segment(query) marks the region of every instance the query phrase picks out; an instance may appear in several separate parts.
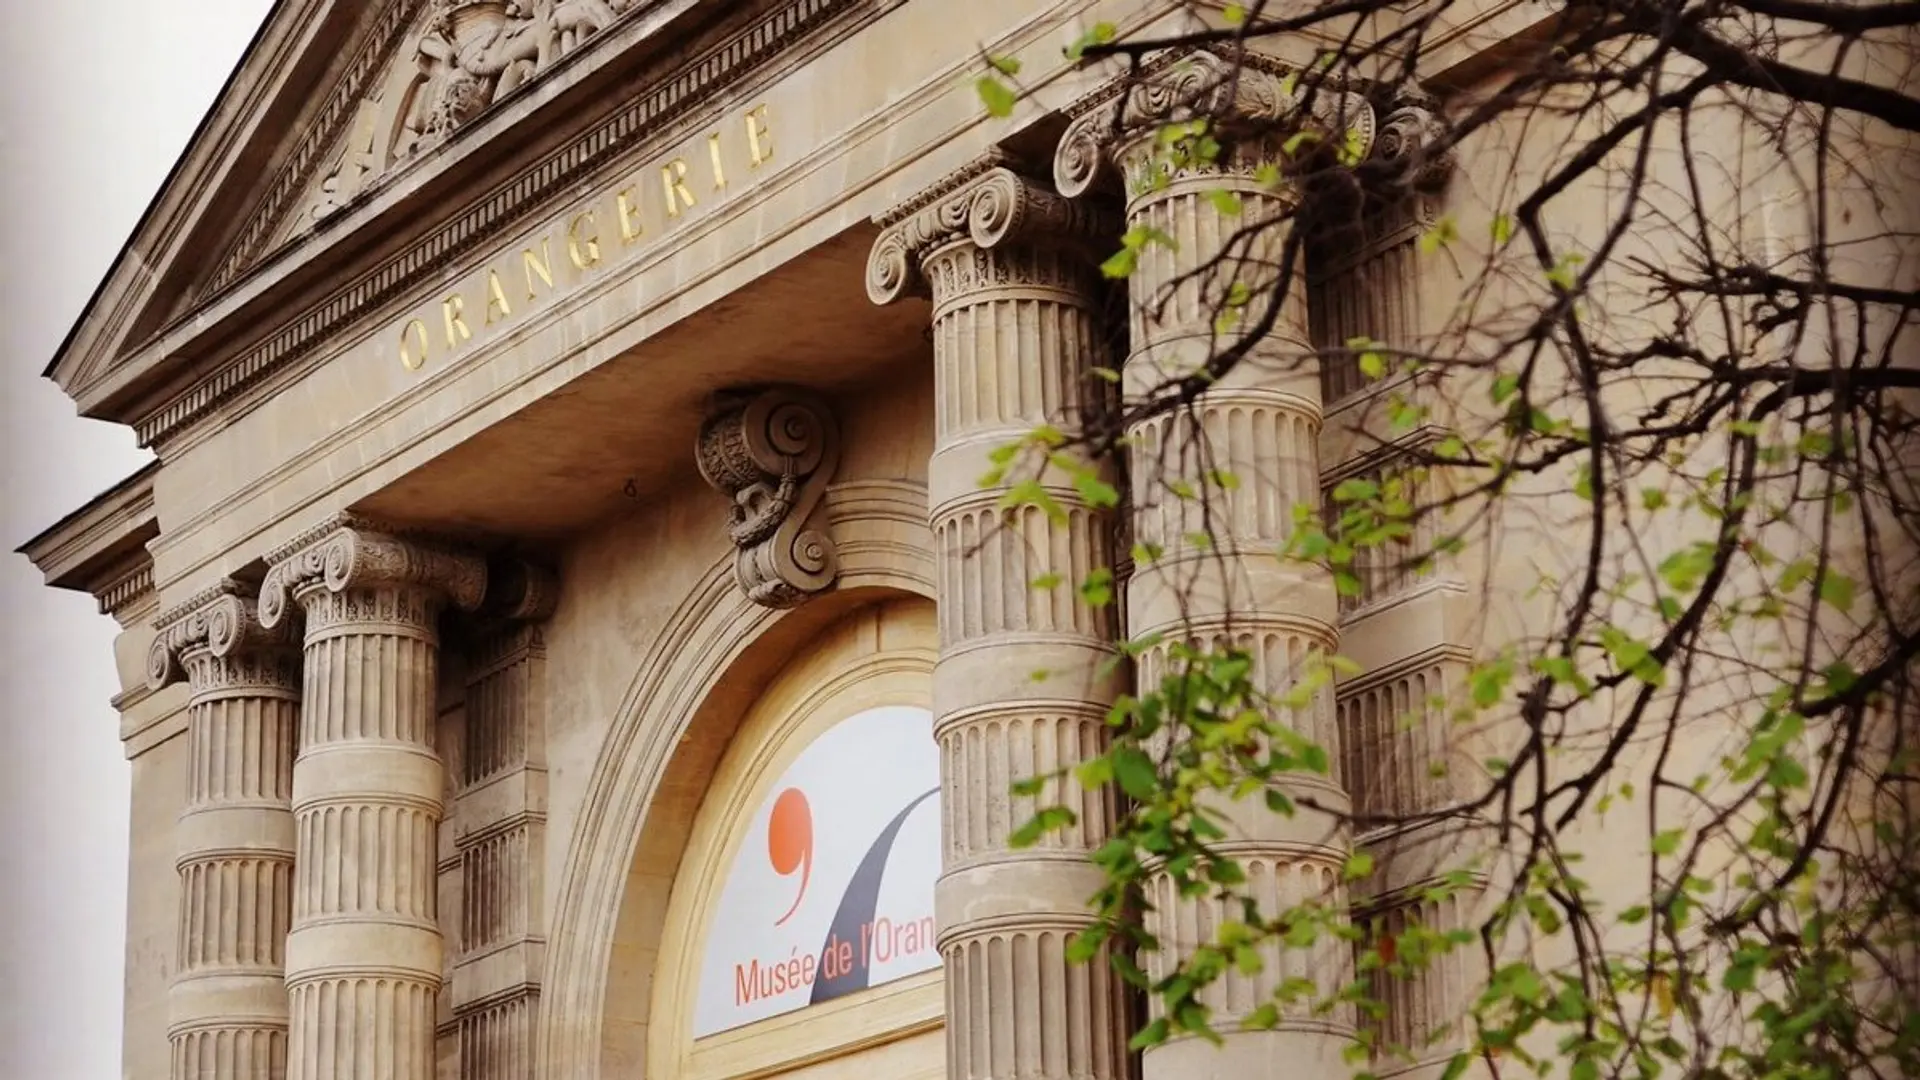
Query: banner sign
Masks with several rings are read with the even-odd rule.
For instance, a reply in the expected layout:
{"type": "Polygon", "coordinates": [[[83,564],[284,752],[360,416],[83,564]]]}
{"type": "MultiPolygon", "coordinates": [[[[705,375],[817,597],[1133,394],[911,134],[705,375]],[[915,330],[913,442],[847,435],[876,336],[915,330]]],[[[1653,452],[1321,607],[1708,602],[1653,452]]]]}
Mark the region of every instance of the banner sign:
{"type": "Polygon", "coordinates": [[[934,931],[934,885],[940,871],[939,755],[927,709],[888,705],[858,713],[819,735],[780,776],[752,817],[718,900],[702,961],[693,1035],[698,1038],[837,998],[940,966],[934,931]]]}

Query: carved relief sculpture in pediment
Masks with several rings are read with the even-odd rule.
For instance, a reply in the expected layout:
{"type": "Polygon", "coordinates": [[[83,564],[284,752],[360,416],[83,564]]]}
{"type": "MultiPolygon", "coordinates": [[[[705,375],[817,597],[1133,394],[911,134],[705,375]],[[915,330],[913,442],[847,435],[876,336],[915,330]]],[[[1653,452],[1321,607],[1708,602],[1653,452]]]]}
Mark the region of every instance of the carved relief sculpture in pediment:
{"type": "Polygon", "coordinates": [[[317,187],[291,226],[290,235],[298,234],[356,199],[374,180],[435,146],[490,105],[507,96],[644,0],[431,0],[418,30],[410,37],[389,74],[362,102],[341,147],[323,170],[317,187]]]}

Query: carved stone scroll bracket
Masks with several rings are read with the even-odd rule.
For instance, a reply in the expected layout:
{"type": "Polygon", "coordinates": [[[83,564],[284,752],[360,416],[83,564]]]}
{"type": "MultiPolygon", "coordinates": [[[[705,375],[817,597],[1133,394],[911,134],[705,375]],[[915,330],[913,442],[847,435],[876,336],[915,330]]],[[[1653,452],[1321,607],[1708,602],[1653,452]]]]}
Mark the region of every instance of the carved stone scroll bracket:
{"type": "Polygon", "coordinates": [[[190,659],[201,654],[217,661],[252,653],[285,653],[291,657],[295,643],[285,624],[269,628],[260,621],[257,600],[245,594],[245,587],[229,578],[163,613],[155,622],[156,634],[148,655],[148,685],[156,691],[192,675],[190,659]]]}
{"type": "Polygon", "coordinates": [[[708,483],[732,499],[727,533],[737,549],[736,572],[741,587],[754,602],[773,608],[789,608],[831,587],[838,575],[838,559],[831,537],[809,523],[837,467],[840,451],[838,423],[824,402],[800,390],[785,387],[725,395],[701,429],[696,448],[698,467],[708,483]]]}
{"type": "Polygon", "coordinates": [[[1402,164],[1411,187],[1420,194],[1434,194],[1444,187],[1457,168],[1457,155],[1453,146],[1446,141],[1449,131],[1436,100],[1424,91],[1409,88],[1398,96],[1382,124],[1374,152],[1375,159],[1402,164]]]}
{"type": "Polygon", "coordinates": [[[358,518],[342,516],[276,550],[268,556],[269,570],[261,585],[259,607],[261,625],[272,628],[284,621],[297,594],[318,586],[336,594],[356,587],[411,586],[433,590],[458,610],[471,611],[479,606],[487,590],[487,563],[479,556],[411,536],[394,535],[358,518]]]}
{"type": "Polygon", "coordinates": [[[1015,171],[1006,156],[996,151],[958,170],[874,221],[884,229],[871,251],[867,271],[867,295],[875,305],[885,305],[909,295],[927,296],[929,288],[924,271],[924,257],[947,244],[966,238],[983,250],[1036,241],[1085,247],[1091,257],[1096,243],[1111,242],[1120,233],[1119,222],[1093,206],[1066,199],[1015,171]]]}

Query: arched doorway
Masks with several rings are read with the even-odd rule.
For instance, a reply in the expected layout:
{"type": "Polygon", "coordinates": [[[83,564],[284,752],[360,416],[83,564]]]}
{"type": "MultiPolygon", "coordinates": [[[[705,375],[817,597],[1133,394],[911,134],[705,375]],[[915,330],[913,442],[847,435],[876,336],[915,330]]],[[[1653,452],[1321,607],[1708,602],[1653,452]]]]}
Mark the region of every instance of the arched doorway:
{"type": "MultiPolygon", "coordinates": [[[[941,972],[933,931],[933,883],[939,872],[939,764],[927,705],[937,638],[932,605],[923,599],[899,598],[854,609],[801,642],[749,703],[700,797],[663,906],[647,1012],[644,1076],[699,1080],[775,1076],[943,1077],[941,972]]],[[[657,876],[667,867],[634,868],[657,876]]]]}

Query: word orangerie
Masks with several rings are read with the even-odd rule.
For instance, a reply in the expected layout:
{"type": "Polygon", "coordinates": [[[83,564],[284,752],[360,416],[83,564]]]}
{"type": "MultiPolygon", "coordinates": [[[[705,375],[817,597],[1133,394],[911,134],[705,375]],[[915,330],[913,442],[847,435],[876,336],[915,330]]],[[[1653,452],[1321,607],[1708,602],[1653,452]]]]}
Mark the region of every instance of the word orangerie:
{"type": "Polygon", "coordinates": [[[438,316],[408,318],[398,330],[398,359],[410,371],[420,370],[435,353],[451,357],[475,339],[475,324],[492,329],[535,305],[543,295],[557,292],[556,273],[570,263],[579,278],[592,274],[613,258],[613,240],[623,253],[650,237],[649,224],[663,232],[702,202],[697,190],[704,187],[709,203],[727,197],[729,164],[756,171],[772,160],[774,151],[767,105],[759,104],[739,115],[739,124],[722,125],[694,143],[699,148],[649,166],[625,184],[571,215],[562,231],[566,264],[554,262],[554,232],[545,233],[514,256],[502,256],[438,301],[438,316]],[[729,128],[739,134],[729,138],[724,134],[729,128]]]}

